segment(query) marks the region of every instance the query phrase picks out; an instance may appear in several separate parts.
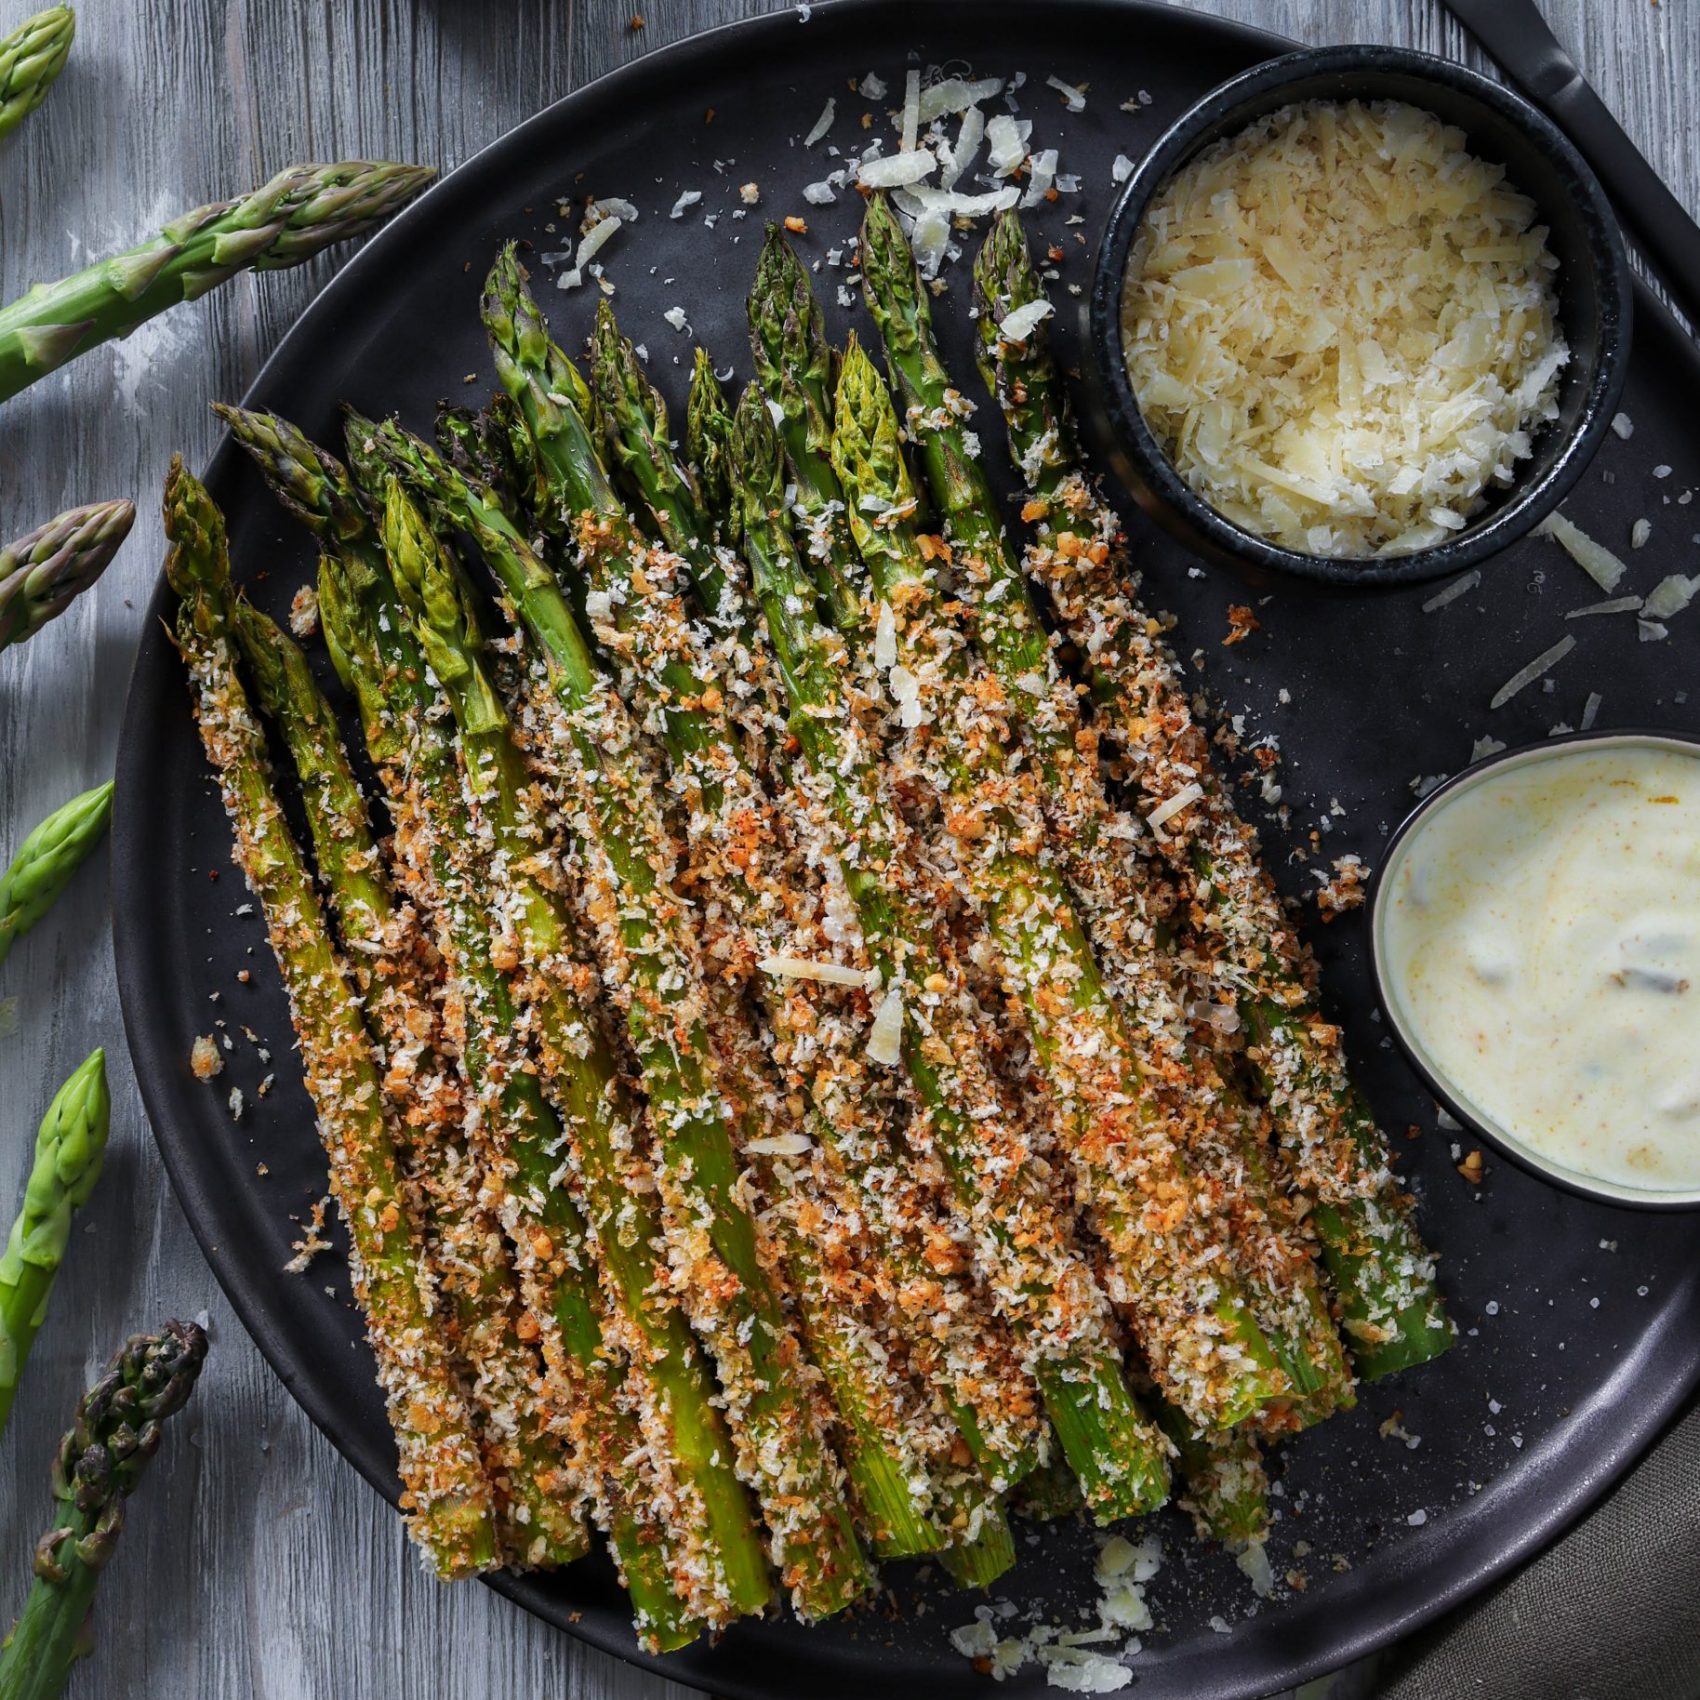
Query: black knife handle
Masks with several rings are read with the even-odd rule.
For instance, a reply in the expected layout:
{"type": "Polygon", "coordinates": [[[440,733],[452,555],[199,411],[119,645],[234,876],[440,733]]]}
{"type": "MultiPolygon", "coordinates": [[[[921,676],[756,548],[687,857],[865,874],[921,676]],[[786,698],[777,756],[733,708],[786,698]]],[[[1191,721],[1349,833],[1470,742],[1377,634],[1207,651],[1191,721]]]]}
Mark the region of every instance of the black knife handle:
{"type": "Polygon", "coordinates": [[[1600,179],[1641,249],[1658,269],[1661,280],[1681,306],[1692,327],[1700,333],[1700,228],[1629,139],[1602,100],[1574,66],[1561,55],[1562,74],[1555,74],[1547,88],[1532,80],[1529,90],[1561,126],[1600,179]]]}

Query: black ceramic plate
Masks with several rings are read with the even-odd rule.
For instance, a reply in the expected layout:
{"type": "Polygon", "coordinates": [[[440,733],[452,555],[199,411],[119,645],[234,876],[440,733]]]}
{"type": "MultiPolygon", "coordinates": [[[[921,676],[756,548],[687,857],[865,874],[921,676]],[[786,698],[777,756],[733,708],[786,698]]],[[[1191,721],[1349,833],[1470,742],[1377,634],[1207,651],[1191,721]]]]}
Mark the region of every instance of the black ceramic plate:
{"type": "MultiPolygon", "coordinates": [[[[657,54],[551,108],[443,182],[354,259],[288,336],[248,398],[333,441],[339,399],[427,428],[438,396],[478,396],[490,373],[475,313],[479,281],[500,239],[519,234],[547,251],[568,245],[543,229],[558,195],[625,195],[643,214],[604,254],[624,322],[678,398],[692,341],[662,319],[677,304],[719,361],[747,373],[742,306],[764,215],[807,214],[815,257],[853,234],[856,202],[805,207],[799,191],[828,167],[799,144],[830,93],[839,103],[833,139],[849,139],[865,106],[846,82],[874,68],[900,93],[906,63],[965,62],[982,74],[1027,71],[1022,106],[1084,191],[1030,217],[1063,252],[1063,278],[1084,284],[1117,153],[1135,156],[1208,87],[1287,44],[1179,10],[1087,0],[877,0],[752,21],[657,54]],[[1066,115],[1045,74],[1090,86],[1084,113],[1066,115]],[[760,184],[761,209],[737,220],[738,184],[760,184]],[[667,217],[681,188],[705,195],[688,219],[667,217]]],[[[1284,1450],[1274,1568],[1306,1579],[1258,1608],[1231,1560],[1195,1547],[1176,1513],[1158,1519],[1168,1560],[1148,1592],[1159,1624],[1136,1663],[1138,1694],[1206,1700],[1259,1695],[1388,1641],[1464,1598],[1554,1537],[1647,1446],[1697,1378],[1700,1320],[1691,1219],[1624,1214],[1571,1197],[1494,1161],[1480,1190],[1459,1178],[1430,1102],[1378,1024],[1361,914],[1318,932],[1331,1002],[1416,1190],[1464,1338],[1444,1362],[1365,1393],[1360,1408],[1284,1450]],[[1419,1447],[1378,1433],[1394,1410],[1419,1447]]],[[[161,1152],[210,1263],[257,1342],[310,1415],[381,1492],[395,1494],[390,1444],[339,1261],[325,1255],[303,1276],[285,1275],[295,1223],[323,1189],[323,1167],[259,918],[250,914],[156,602],[144,624],[120,753],[114,884],[119,975],[132,1051],[161,1152]],[[218,1021],[235,1043],[213,1088],[192,1081],[191,1041],[218,1021]],[[235,1084],[250,1107],[234,1124],[225,1103],[235,1084]],[[272,1048],[264,1063],[243,1027],[272,1048]]],[[[1429,614],[1422,594],[1260,604],[1263,629],[1238,648],[1221,648],[1230,590],[1129,514],[1154,603],[1178,612],[1180,640],[1228,711],[1279,737],[1288,825],[1269,828],[1270,859],[1297,894],[1316,883],[1288,854],[1325,829],[1324,854],[1360,851],[1370,863],[1411,802],[1411,780],[1460,768],[1483,732],[1515,744],[1580,716],[1588,692],[1601,692],[1600,724],[1691,726],[1692,630],[1642,645],[1630,617],[1561,618],[1599,595],[1557,547],[1536,538],[1484,569],[1480,588],[1429,614]],[[1566,630],[1581,641],[1553,678],[1490,715],[1493,690],[1566,630]]],[[[979,1694],[987,1689],[947,1642],[974,1602],[897,1571],[894,1608],[808,1630],[785,1620],[748,1624],[659,1668],[732,1697],[979,1694]]],[[[1700,371],[1672,324],[1644,297],[1627,400],[1634,438],[1611,438],[1568,509],[1593,534],[1624,548],[1633,517],[1653,520],[1652,542],[1632,558],[1638,588],[1691,560],[1700,455],[1689,426],[1700,371]]],[[[207,480],[229,513],[238,578],[274,614],[311,571],[312,550],[228,445],[214,458],[207,480]]],[[[555,1577],[498,1580],[514,1600],[602,1648],[635,1657],[623,1603],[605,1563],[594,1559],[555,1577]]],[[[1091,1535],[1073,1524],[1036,1531],[995,1598],[1048,1619],[1072,1618],[1090,1597],[1091,1535]]],[[[964,265],[938,311],[956,366],[969,371],[964,265]]],[[[542,293],[564,343],[586,332],[593,296],[547,289],[542,293]]],[[[836,333],[847,325],[826,266],[820,276],[836,333]]],[[[1044,1676],[1032,1667],[1002,1692],[1037,1695],[1044,1676]]],[[[1001,457],[1001,433],[986,419],[987,456],[1001,457]]],[[[1072,314],[1057,330],[1072,355],[1072,314]]]]}

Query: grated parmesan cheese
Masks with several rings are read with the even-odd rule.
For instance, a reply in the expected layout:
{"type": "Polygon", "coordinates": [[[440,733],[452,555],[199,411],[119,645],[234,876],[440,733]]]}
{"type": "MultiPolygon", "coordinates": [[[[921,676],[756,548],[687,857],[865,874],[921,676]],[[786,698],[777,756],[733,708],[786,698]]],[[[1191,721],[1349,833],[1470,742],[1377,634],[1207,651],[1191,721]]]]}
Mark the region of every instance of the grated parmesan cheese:
{"type": "Polygon", "coordinates": [[[1450,537],[1531,451],[1530,432],[1556,415],[1556,377],[1570,356],[1557,326],[1553,259],[1531,202],[1504,182],[1501,171],[1466,152],[1464,133],[1407,104],[1354,102],[1289,106],[1201,153],[1153,201],[1132,249],[1121,314],[1129,375],[1145,417],[1192,488],[1238,526],[1294,549],[1344,558],[1405,554],[1450,537]]]}

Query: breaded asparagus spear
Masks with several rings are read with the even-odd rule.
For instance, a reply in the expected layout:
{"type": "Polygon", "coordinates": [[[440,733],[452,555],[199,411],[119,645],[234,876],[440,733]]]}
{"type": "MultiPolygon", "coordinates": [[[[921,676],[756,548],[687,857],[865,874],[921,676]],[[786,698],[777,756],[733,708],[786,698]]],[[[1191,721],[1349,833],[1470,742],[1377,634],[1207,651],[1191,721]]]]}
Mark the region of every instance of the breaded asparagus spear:
{"type": "Polygon", "coordinates": [[[272,790],[263,736],[237,674],[233,611],[223,517],[197,481],[174,459],[165,491],[166,577],[180,598],[174,636],[189,672],[198,724],[236,832],[237,859],[263,909],[293,1014],[308,1089],[317,1110],[332,1183],[352,1241],[351,1275],[388,1403],[411,1531],[441,1576],[459,1576],[492,1567],[497,1554],[492,1490],[434,1307],[433,1289],[416,1226],[406,1214],[402,1178],[378,1067],[345,966],[333,948],[305,864],[272,790]]]}

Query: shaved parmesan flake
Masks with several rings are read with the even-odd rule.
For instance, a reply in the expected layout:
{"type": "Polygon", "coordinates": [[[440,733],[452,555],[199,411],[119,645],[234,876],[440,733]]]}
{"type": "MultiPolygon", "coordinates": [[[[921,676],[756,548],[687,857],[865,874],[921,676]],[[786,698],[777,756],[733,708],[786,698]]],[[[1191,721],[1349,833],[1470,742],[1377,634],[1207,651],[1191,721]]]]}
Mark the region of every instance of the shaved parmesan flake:
{"type": "Polygon", "coordinates": [[[937,157],[929,150],[916,150],[867,160],[860,165],[858,179],[863,186],[871,188],[892,188],[917,183],[931,175],[938,165],[937,157]]]}
{"type": "Polygon", "coordinates": [[[1489,709],[1498,709],[1529,684],[1547,673],[1576,646],[1576,637],[1568,635],[1516,672],[1490,699],[1489,709]]]}
{"type": "Polygon", "coordinates": [[[871,101],[883,100],[888,91],[887,83],[871,70],[862,80],[859,86],[859,93],[865,98],[871,101]]]}
{"type": "Polygon", "coordinates": [[[950,190],[970,167],[978,153],[985,133],[986,119],[978,106],[970,106],[963,115],[961,125],[955,142],[941,148],[940,189],[950,190]]]}
{"type": "Polygon", "coordinates": [[[882,600],[877,614],[873,649],[873,660],[876,667],[882,671],[889,670],[897,660],[897,646],[894,614],[890,604],[882,600]]]}
{"type": "Polygon", "coordinates": [[[1026,136],[1031,132],[1031,125],[1006,114],[997,114],[988,120],[986,128],[989,164],[994,174],[1000,177],[1007,176],[1019,167],[1026,156],[1026,136]]]}
{"type": "Polygon", "coordinates": [[[1627,413],[1619,411],[1613,418],[1610,426],[1620,439],[1627,440],[1633,435],[1634,426],[1630,417],[1627,413]]]}
{"type": "Polygon", "coordinates": [[[1603,700],[1601,693],[1593,692],[1587,697],[1580,721],[1579,729],[1584,732],[1590,730],[1594,725],[1603,700]]]}
{"type": "Polygon", "coordinates": [[[1002,89],[1002,78],[990,78],[974,81],[953,75],[936,83],[920,94],[918,106],[918,122],[927,123],[938,117],[964,112],[981,101],[995,97],[1002,89]]]}
{"type": "Polygon", "coordinates": [[[556,284],[561,290],[582,286],[585,271],[591,261],[617,233],[622,224],[637,219],[637,210],[628,201],[610,199],[591,202],[586,210],[584,232],[576,250],[573,267],[557,276],[556,284]]]}
{"type": "Polygon", "coordinates": [[[1471,569],[1450,583],[1422,604],[1420,610],[1426,613],[1435,611],[1463,595],[1480,583],[1481,575],[1479,570],[1471,569]]]}
{"type": "Polygon", "coordinates": [[[1254,1594],[1261,1598],[1267,1598],[1273,1592],[1273,1580],[1272,1569],[1264,1545],[1260,1542],[1252,1542],[1236,1558],[1236,1564],[1251,1581],[1254,1594]]]}
{"type": "Polygon", "coordinates": [[[1630,595],[1601,602],[1566,611],[1565,619],[1639,611],[1643,605],[1639,596],[1630,595]]]}
{"type": "Polygon", "coordinates": [[[866,984],[866,972],[834,963],[822,962],[790,955],[776,954],[761,959],[757,964],[760,970],[776,977],[811,980],[823,983],[860,987],[866,984]]]}
{"type": "Polygon", "coordinates": [[[905,96],[901,124],[901,151],[907,153],[915,149],[918,135],[920,88],[920,71],[912,68],[906,74],[905,96]]]}
{"type": "Polygon", "coordinates": [[[670,210],[669,217],[674,220],[682,219],[686,210],[700,203],[703,197],[701,191],[687,190],[681,193],[670,210]]]}
{"type": "Polygon", "coordinates": [[[940,210],[925,210],[917,217],[911,236],[911,244],[923,276],[929,278],[936,276],[948,250],[951,227],[948,214],[940,210]]]}
{"type": "Polygon", "coordinates": [[[811,147],[824,138],[832,126],[835,115],[835,98],[829,97],[815,123],[804,139],[804,147],[811,147]]]}
{"type": "Polygon", "coordinates": [[[911,202],[915,213],[938,214],[947,218],[956,216],[974,217],[1016,206],[1021,192],[1013,186],[977,195],[970,195],[955,191],[943,191],[924,185],[899,191],[900,196],[911,202]]]}
{"type": "Polygon", "coordinates": [[[1473,763],[1504,750],[1507,746],[1504,742],[1489,735],[1475,739],[1473,744],[1470,758],[1473,763]]]}
{"type": "Polygon", "coordinates": [[[812,205],[826,205],[835,203],[838,198],[831,179],[806,184],[802,192],[806,202],[812,205]]]}
{"type": "Polygon", "coordinates": [[[1631,547],[1637,549],[1643,547],[1650,538],[1652,528],[1650,522],[1644,518],[1639,518],[1632,523],[1630,539],[1631,547]]]}
{"type": "Polygon", "coordinates": [[[1119,184],[1129,180],[1135,168],[1134,162],[1126,155],[1118,153],[1112,164],[1112,179],[1114,183],[1119,184]]]}
{"type": "Polygon", "coordinates": [[[1057,76],[1053,74],[1046,77],[1046,85],[1056,90],[1063,95],[1068,111],[1077,113],[1086,109],[1086,96],[1080,88],[1067,83],[1057,76]]]}
{"type": "Polygon", "coordinates": [[[904,1012],[902,988],[894,985],[887,991],[878,1008],[870,1030],[867,1051],[869,1059],[885,1066],[895,1066],[901,1059],[901,1037],[904,1012]]]}
{"type": "Polygon", "coordinates": [[[1559,544],[1606,593],[1615,590],[1627,571],[1626,563],[1590,537],[1564,515],[1555,510],[1535,528],[1536,534],[1550,537],[1559,544]]]}
{"type": "Polygon", "coordinates": [[[672,328],[679,332],[688,334],[690,329],[684,309],[678,306],[673,306],[662,315],[665,322],[672,328]]]}
{"type": "Polygon", "coordinates": [[[1505,182],[1502,169],[1469,154],[1465,133],[1410,105],[1353,102],[1289,105],[1201,152],[1162,186],[1134,237],[1121,315],[1128,372],[1145,418],[1190,486],[1235,525],[1300,551],[1354,559],[1412,553],[1454,536],[1532,452],[1532,433],[1557,415],[1557,377],[1571,356],[1558,327],[1553,258],[1533,203],[1505,182]]]}
{"type": "Polygon", "coordinates": [[[1013,310],[999,322],[998,333],[1005,342],[1015,344],[1025,343],[1043,320],[1052,315],[1054,308],[1049,299],[1041,298],[1013,310]]]}
{"type": "Polygon", "coordinates": [[[1085,1694],[1104,1694],[1118,1692],[1128,1687],[1133,1682],[1133,1671],[1118,1662],[1094,1651],[1058,1647],[1044,1649],[1040,1656],[1046,1667],[1047,1686],[1063,1691],[1085,1694]]]}
{"type": "Polygon", "coordinates": [[[1190,782],[1155,808],[1146,818],[1147,824],[1154,833],[1159,833],[1165,823],[1193,803],[1203,798],[1205,794],[1202,786],[1196,782],[1190,782]]]}
{"type": "Polygon", "coordinates": [[[1662,620],[1684,611],[1700,591],[1700,575],[1690,577],[1676,573],[1661,580],[1647,596],[1642,606],[1642,613],[1647,619],[1662,620]]]}
{"type": "Polygon", "coordinates": [[[1025,207],[1036,206],[1045,200],[1055,182],[1059,155],[1056,149],[1047,149],[1031,154],[1029,161],[1029,185],[1020,202],[1025,207]]]}
{"type": "Polygon", "coordinates": [[[757,1138],[746,1141],[742,1149],[748,1154],[791,1157],[803,1155],[813,1149],[812,1142],[799,1131],[757,1138]]]}
{"type": "Polygon", "coordinates": [[[1638,619],[1638,635],[1641,642],[1653,642],[1665,640],[1668,636],[1668,628],[1660,622],[1643,619],[1638,619]]]}

